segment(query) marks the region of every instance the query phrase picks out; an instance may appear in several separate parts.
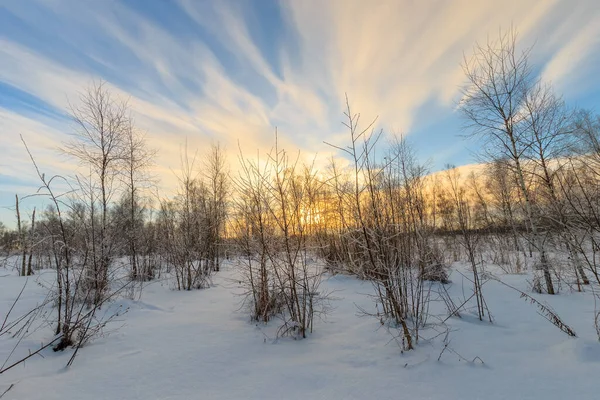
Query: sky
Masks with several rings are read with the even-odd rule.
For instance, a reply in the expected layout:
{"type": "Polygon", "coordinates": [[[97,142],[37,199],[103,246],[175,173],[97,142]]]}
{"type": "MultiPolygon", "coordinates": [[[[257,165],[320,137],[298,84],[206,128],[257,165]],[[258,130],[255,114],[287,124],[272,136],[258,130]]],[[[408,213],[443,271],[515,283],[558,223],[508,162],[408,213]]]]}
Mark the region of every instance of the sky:
{"type": "MultiPolygon", "coordinates": [[[[75,162],[56,151],[60,145],[71,138],[74,128],[67,109],[94,80],[103,79],[116,97],[129,100],[136,127],[146,134],[149,146],[158,150],[154,172],[167,196],[174,187],[183,147],[201,154],[214,142],[223,145],[233,166],[241,150],[249,158],[272,147],[276,127],[280,145],[291,152],[301,151],[304,158],[324,160],[336,151],[322,142],[346,145],[349,137],[342,123],[347,93],[353,112],[359,112],[364,123],[378,117],[377,127],[390,134],[404,134],[422,159],[435,171],[447,164],[462,165],[474,162],[478,143],[465,139],[457,104],[464,78],[460,63],[476,44],[512,26],[519,32],[519,48],[534,46],[530,58],[536,72],[555,87],[570,105],[597,110],[600,98],[600,7],[595,0],[479,0],[389,0],[364,1],[353,0],[0,0],[0,222],[14,226],[14,195],[27,196],[39,187],[34,169],[19,136],[23,136],[45,175],[72,174],[75,162]]],[[[37,203],[32,198],[24,206],[28,211],[37,203]]]]}

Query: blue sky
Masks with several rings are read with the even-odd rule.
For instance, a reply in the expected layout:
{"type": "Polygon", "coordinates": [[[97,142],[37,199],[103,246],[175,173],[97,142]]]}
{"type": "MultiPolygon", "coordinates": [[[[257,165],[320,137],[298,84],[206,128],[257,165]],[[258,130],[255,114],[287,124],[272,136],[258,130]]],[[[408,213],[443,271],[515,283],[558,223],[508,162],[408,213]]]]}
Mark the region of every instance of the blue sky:
{"type": "Polygon", "coordinates": [[[595,0],[520,0],[492,1],[337,0],[256,1],[162,0],[0,0],[0,208],[0,220],[13,226],[14,214],[10,209],[16,192],[23,196],[34,192],[38,182],[18,135],[24,136],[44,172],[68,174],[74,170],[72,162],[55,151],[73,130],[65,109],[93,79],[104,78],[116,95],[129,99],[137,126],[147,133],[149,144],[159,150],[156,171],[167,193],[175,182],[172,171],[178,169],[180,149],[187,139],[189,148],[203,150],[212,142],[221,142],[228,150],[231,162],[235,165],[239,145],[249,155],[271,146],[275,126],[286,149],[301,149],[308,160],[316,153],[324,160],[333,152],[322,141],[344,144],[347,136],[341,123],[345,92],[364,121],[379,116],[379,124],[386,132],[407,134],[422,160],[432,160],[431,169],[440,169],[447,163],[461,165],[473,162],[477,145],[460,137],[461,122],[455,110],[463,77],[460,62],[475,43],[511,25],[517,27],[522,48],[535,44],[531,59],[542,77],[551,82],[570,104],[595,109],[600,99],[600,77],[596,71],[600,60],[600,7],[595,0]]]}

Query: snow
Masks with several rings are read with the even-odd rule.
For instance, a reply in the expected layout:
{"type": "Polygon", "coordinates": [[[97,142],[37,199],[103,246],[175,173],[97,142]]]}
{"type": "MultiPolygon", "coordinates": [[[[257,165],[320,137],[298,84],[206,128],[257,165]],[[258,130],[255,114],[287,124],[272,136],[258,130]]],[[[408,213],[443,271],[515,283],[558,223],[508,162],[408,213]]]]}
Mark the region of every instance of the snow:
{"type": "MultiPolygon", "coordinates": [[[[558,296],[533,295],[538,299],[551,305],[578,334],[578,338],[570,338],[537,314],[537,308],[519,297],[519,293],[491,280],[484,287],[484,296],[495,320],[494,324],[479,321],[476,316],[463,312],[461,319],[453,317],[446,322],[451,328],[449,347],[465,359],[448,350],[437,360],[443,348],[442,337],[420,343],[414,351],[402,352],[389,333],[375,318],[360,315],[358,307],[375,310],[369,294],[373,292],[369,282],[342,275],[328,276],[322,285],[324,290],[334,291],[333,308],[324,320],[315,322],[315,332],[305,340],[275,339],[277,320],[268,325],[251,323],[241,307],[240,290],[233,265],[227,265],[214,277],[214,285],[210,289],[187,292],[173,291],[167,281],[154,282],[145,288],[139,301],[122,299],[110,307],[129,308],[127,312],[111,323],[112,332],[80,350],[72,367],[65,369],[73,350],[56,353],[49,350],[0,376],[0,394],[11,385],[16,384],[2,399],[145,399],[445,399],[596,399],[599,391],[600,349],[594,326],[594,303],[591,291],[580,293],[563,292],[558,296]],[[471,362],[477,356],[484,362],[471,362]]],[[[7,275],[0,270],[0,316],[2,320],[26,278],[7,275]]],[[[29,280],[17,313],[44,299],[45,289],[35,281],[51,279],[52,271],[43,271],[29,280]]],[[[449,291],[458,305],[471,286],[459,274],[453,271],[449,291]]],[[[20,354],[25,354],[51,335],[51,329],[46,326],[20,345],[20,354]]],[[[498,275],[504,281],[527,292],[526,275],[498,275]]],[[[0,336],[0,363],[4,362],[15,340],[0,336]]],[[[441,315],[444,310],[443,302],[433,302],[432,313],[441,315]]],[[[431,329],[425,335],[434,336],[431,329]]]]}

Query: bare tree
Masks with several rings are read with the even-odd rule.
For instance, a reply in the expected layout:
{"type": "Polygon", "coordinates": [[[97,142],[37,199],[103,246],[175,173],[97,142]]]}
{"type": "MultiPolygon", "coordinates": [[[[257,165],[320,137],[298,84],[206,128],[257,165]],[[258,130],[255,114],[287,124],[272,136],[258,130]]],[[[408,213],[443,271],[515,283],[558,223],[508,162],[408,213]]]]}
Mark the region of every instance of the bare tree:
{"type": "Polygon", "coordinates": [[[26,275],[28,276],[33,275],[33,270],[32,266],[34,250],[35,242],[35,234],[36,208],[34,208],[31,219],[31,225],[29,233],[29,240],[27,245],[29,253],[28,257],[26,275]]]}
{"type": "Polygon", "coordinates": [[[214,146],[208,161],[209,170],[205,171],[209,182],[203,179],[202,171],[197,167],[198,151],[191,158],[186,148],[181,155],[181,172],[177,177],[179,184],[178,191],[173,200],[165,200],[161,201],[160,226],[169,245],[162,247],[170,266],[174,268],[177,289],[182,290],[190,290],[194,288],[204,288],[209,286],[211,273],[218,269],[220,246],[225,222],[227,185],[224,159],[220,149],[214,146]]]}
{"type": "Polygon", "coordinates": [[[268,211],[269,193],[266,189],[270,174],[270,166],[267,162],[261,169],[260,163],[244,159],[240,153],[240,162],[241,168],[238,176],[234,181],[236,193],[233,206],[235,211],[230,222],[233,228],[236,246],[238,250],[239,262],[244,284],[247,289],[246,296],[250,302],[251,312],[251,319],[258,321],[267,322],[275,315],[281,312],[283,302],[281,294],[276,288],[275,274],[269,261],[269,246],[274,235],[274,227],[269,218],[268,211]]]}
{"type": "Polygon", "coordinates": [[[483,295],[483,286],[481,270],[482,266],[478,256],[480,251],[482,237],[477,230],[477,224],[472,212],[474,208],[468,198],[465,187],[460,182],[460,177],[459,173],[455,167],[449,166],[445,173],[449,188],[449,196],[454,204],[453,205],[454,215],[456,223],[456,228],[460,233],[460,244],[465,250],[472,271],[473,293],[476,300],[478,318],[481,322],[487,313],[489,321],[493,322],[483,295]]]}
{"type": "Polygon", "coordinates": [[[108,288],[108,273],[112,261],[114,241],[111,235],[109,215],[109,206],[117,191],[118,179],[123,161],[127,159],[127,139],[131,130],[131,125],[127,102],[114,99],[105,82],[101,81],[92,83],[80,97],[78,105],[71,106],[71,115],[75,124],[73,139],[64,145],[63,151],[77,159],[89,172],[87,192],[87,202],[91,212],[91,267],[88,272],[87,283],[93,287],[95,292],[93,300],[94,304],[99,304],[108,288]],[[95,209],[99,208],[98,226],[96,226],[95,209]]]}
{"type": "Polygon", "coordinates": [[[317,178],[312,165],[301,166],[298,158],[290,158],[287,152],[279,147],[276,135],[275,146],[263,162],[247,160],[240,155],[242,170],[235,182],[239,200],[234,204],[237,212],[233,219],[237,240],[242,257],[240,261],[241,271],[252,311],[252,319],[266,321],[275,316],[280,317],[283,322],[277,334],[305,338],[313,329],[314,317],[326,311],[328,295],[319,290],[323,270],[321,265],[312,260],[318,253],[311,226],[315,220],[315,202],[323,185],[317,178]]]}
{"type": "Polygon", "coordinates": [[[136,130],[130,120],[128,128],[127,126],[125,130],[123,166],[121,173],[126,190],[125,197],[128,203],[128,214],[125,227],[131,267],[131,279],[138,279],[147,280],[149,277],[148,271],[140,271],[140,261],[138,258],[141,236],[141,231],[143,228],[142,201],[143,191],[149,187],[153,183],[151,178],[148,173],[148,169],[153,165],[156,152],[156,150],[148,148],[145,136],[136,130]]]}
{"type": "Polygon", "coordinates": [[[15,195],[15,207],[17,219],[17,230],[19,237],[19,247],[22,253],[21,256],[21,266],[19,272],[21,276],[26,276],[26,253],[27,249],[26,248],[25,231],[22,226],[21,215],[19,205],[19,199],[18,195],[15,195]]]}
{"type": "Polygon", "coordinates": [[[209,248],[207,257],[214,271],[219,271],[220,267],[222,246],[224,231],[227,215],[227,210],[228,204],[227,197],[230,191],[228,178],[227,161],[222,148],[219,144],[213,144],[210,149],[210,152],[204,166],[206,185],[210,196],[208,204],[209,235],[208,240],[209,248]]]}
{"type": "Polygon", "coordinates": [[[600,248],[598,244],[598,236],[600,232],[600,194],[598,190],[598,181],[600,177],[600,146],[598,145],[600,136],[600,118],[587,111],[580,111],[576,114],[572,129],[572,135],[576,140],[570,142],[570,148],[573,152],[566,160],[561,169],[557,170],[553,175],[556,190],[559,198],[557,202],[562,214],[553,216],[552,221],[557,222],[565,233],[567,246],[578,277],[585,283],[587,276],[584,269],[592,274],[597,282],[600,282],[597,259],[600,248]]]}
{"type": "Polygon", "coordinates": [[[529,91],[524,105],[530,136],[530,144],[525,154],[530,164],[531,174],[539,186],[537,190],[540,206],[546,208],[538,213],[544,217],[546,229],[556,235],[560,243],[565,243],[573,268],[574,274],[578,283],[589,284],[589,280],[584,271],[577,248],[577,239],[576,230],[571,229],[569,222],[567,204],[561,197],[556,186],[557,174],[564,168],[568,168],[567,156],[572,147],[571,142],[573,138],[573,113],[567,109],[562,99],[555,94],[551,86],[538,83],[529,91]]]}
{"type": "Polygon", "coordinates": [[[348,128],[350,139],[348,147],[332,146],[344,153],[351,161],[347,183],[341,180],[342,174],[337,173],[330,179],[340,204],[344,205],[347,215],[341,218],[343,228],[340,233],[349,249],[347,261],[353,266],[349,268],[363,278],[373,282],[377,294],[376,298],[377,316],[382,324],[399,329],[403,349],[412,350],[421,336],[420,331],[426,324],[429,293],[433,281],[446,282],[447,277],[440,254],[432,239],[434,228],[431,221],[425,188],[426,169],[418,163],[411,149],[402,138],[393,142],[382,163],[376,161],[375,148],[382,134],[372,131],[374,121],[363,128],[359,128],[360,114],[353,114],[347,99],[344,125],[348,128]]]}
{"type": "Polygon", "coordinates": [[[531,192],[526,176],[525,155],[530,145],[530,122],[524,109],[537,84],[529,63],[529,50],[519,53],[517,49],[517,36],[514,30],[499,34],[498,40],[488,41],[485,45],[475,44],[473,57],[464,59],[463,68],[469,84],[464,88],[460,108],[466,122],[466,128],[470,131],[470,135],[483,138],[486,155],[493,160],[505,160],[517,178],[518,185],[525,204],[527,222],[531,233],[531,242],[539,254],[539,267],[543,274],[547,293],[551,294],[555,293],[546,247],[546,238],[540,228],[539,219],[534,208],[531,192]]]}
{"type": "Polygon", "coordinates": [[[520,273],[522,264],[520,256],[520,251],[526,258],[526,249],[521,245],[522,218],[518,195],[520,191],[514,175],[506,163],[500,160],[491,162],[486,168],[484,181],[487,189],[486,193],[489,198],[490,208],[490,225],[496,232],[496,243],[492,243],[493,249],[501,254],[494,261],[504,267],[506,271],[520,273]],[[515,251],[515,258],[514,262],[510,260],[510,254],[515,251]]]}

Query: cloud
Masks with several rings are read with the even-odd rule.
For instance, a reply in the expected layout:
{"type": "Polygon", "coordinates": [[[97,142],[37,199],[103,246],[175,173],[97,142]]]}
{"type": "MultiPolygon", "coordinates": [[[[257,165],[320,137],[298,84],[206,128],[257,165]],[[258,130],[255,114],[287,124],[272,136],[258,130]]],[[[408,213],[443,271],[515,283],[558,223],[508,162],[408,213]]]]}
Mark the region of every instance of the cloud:
{"type": "Polygon", "coordinates": [[[28,156],[24,145],[21,140],[21,136],[30,148],[42,171],[64,174],[71,172],[69,166],[64,164],[64,160],[57,156],[57,149],[64,132],[59,129],[55,120],[48,118],[31,118],[0,108],[0,131],[2,135],[3,152],[0,161],[0,174],[16,179],[20,179],[33,182],[37,189],[38,184],[33,166],[28,156]]]}
{"type": "MultiPolygon", "coordinates": [[[[600,16],[597,16],[579,28],[577,33],[571,40],[563,44],[558,51],[546,65],[542,74],[543,79],[559,85],[561,90],[569,90],[569,83],[573,84],[577,84],[578,76],[572,72],[582,68],[582,63],[595,54],[597,59],[600,48],[600,16]]],[[[584,84],[589,85],[590,81],[584,84]]],[[[597,84],[597,81],[590,84],[597,84]]]]}
{"type": "MultiPolygon", "coordinates": [[[[104,78],[118,97],[128,98],[138,127],[147,133],[149,146],[159,149],[156,172],[168,193],[176,183],[171,171],[179,167],[180,153],[186,141],[190,150],[206,148],[211,142],[221,142],[228,150],[230,160],[235,163],[239,145],[249,157],[272,146],[276,126],[282,147],[304,150],[309,160],[318,152],[323,160],[335,151],[322,143],[325,139],[342,146],[348,139],[343,127],[344,93],[348,93],[353,111],[360,111],[365,123],[379,114],[379,126],[394,132],[422,131],[417,115],[433,120],[439,117],[438,110],[451,110],[463,80],[460,62],[476,41],[484,41],[512,23],[519,30],[524,47],[538,41],[534,61],[545,65],[544,75],[556,82],[566,78],[598,49],[598,11],[591,0],[573,8],[568,1],[507,0],[499,8],[496,2],[462,0],[437,2],[332,0],[283,1],[267,11],[265,2],[248,3],[232,1],[210,2],[179,0],[166,5],[161,2],[136,9],[129,2],[107,1],[85,2],[75,1],[37,0],[25,6],[22,2],[8,2],[0,12],[4,20],[18,20],[20,24],[0,26],[0,82],[13,86],[58,110],[64,110],[93,79],[104,78]]],[[[40,163],[59,172],[69,167],[51,151],[73,131],[66,119],[7,108],[0,111],[0,146],[7,149],[8,157],[2,165],[2,174],[28,179],[25,156],[14,134],[24,131],[41,150],[40,163]]],[[[431,141],[450,133],[430,131],[431,141]]]]}
{"type": "MultiPolygon", "coordinates": [[[[318,67],[304,83],[318,82],[313,88],[314,93],[322,89],[340,99],[346,91],[357,109],[369,116],[379,115],[386,125],[409,131],[415,122],[413,117],[419,107],[432,98],[447,105],[451,104],[462,81],[461,65],[462,51],[470,49],[476,40],[484,40],[491,27],[507,26],[512,20],[526,35],[530,28],[551,9],[553,2],[535,2],[534,13],[523,13],[526,1],[506,1],[500,9],[492,2],[455,1],[451,2],[422,3],[391,1],[381,1],[376,4],[342,0],[323,3],[317,1],[287,2],[287,14],[302,42],[303,53],[311,55],[304,63],[317,63],[318,67]],[[324,82],[314,77],[325,70],[328,81],[324,82]]],[[[293,71],[301,75],[305,64],[293,71]]]]}

